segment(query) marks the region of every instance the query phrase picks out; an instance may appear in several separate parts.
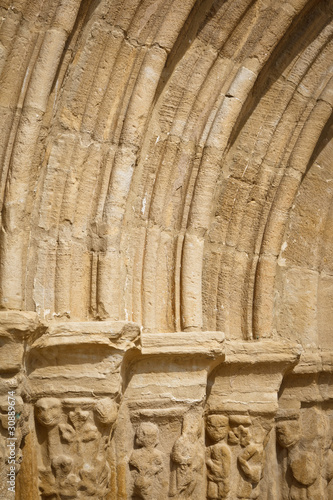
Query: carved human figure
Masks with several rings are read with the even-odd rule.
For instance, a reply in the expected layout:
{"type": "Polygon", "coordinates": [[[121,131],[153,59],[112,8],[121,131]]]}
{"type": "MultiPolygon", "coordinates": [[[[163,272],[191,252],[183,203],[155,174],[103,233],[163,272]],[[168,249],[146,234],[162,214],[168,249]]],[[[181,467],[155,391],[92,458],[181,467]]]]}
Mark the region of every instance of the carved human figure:
{"type": "Polygon", "coordinates": [[[133,497],[145,500],[160,500],[161,487],[159,475],[163,471],[164,455],[157,447],[159,440],[159,431],[157,425],[150,422],[142,422],[136,432],[136,442],[139,447],[138,449],[134,449],[129,460],[129,464],[132,469],[133,485],[133,497]]]}
{"type": "Polygon", "coordinates": [[[196,488],[202,469],[204,462],[204,457],[202,444],[199,440],[201,433],[201,417],[196,413],[189,413],[184,417],[183,424],[182,435],[176,440],[171,453],[171,459],[176,469],[171,476],[170,495],[178,500],[188,498],[192,498],[193,493],[196,488]]]}
{"type": "MultiPolygon", "coordinates": [[[[94,461],[94,467],[88,466],[86,465],[80,472],[80,476],[85,489],[91,493],[98,483],[99,492],[104,493],[106,494],[109,490],[111,475],[111,470],[106,458],[108,449],[110,445],[111,435],[114,428],[118,413],[118,404],[113,400],[109,398],[103,398],[98,401],[95,407],[95,416],[100,428],[100,438],[97,455],[94,461]]],[[[104,498],[102,493],[101,497],[104,498]]]]}
{"type": "Polygon", "coordinates": [[[46,429],[47,435],[47,453],[50,459],[61,454],[62,450],[60,442],[59,427],[58,427],[62,417],[62,408],[61,401],[56,398],[49,398],[45,397],[38,400],[35,405],[35,415],[37,423],[41,426],[46,429]]]}
{"type": "Polygon", "coordinates": [[[221,415],[211,415],[207,418],[206,425],[206,431],[209,438],[214,443],[206,448],[207,485],[207,499],[225,499],[229,493],[230,487],[231,450],[225,441],[228,434],[228,417],[221,415]]]}
{"type": "Polygon", "coordinates": [[[35,407],[35,413],[37,421],[43,426],[47,428],[51,428],[57,425],[61,418],[61,403],[58,399],[54,398],[49,398],[45,397],[47,398],[42,398],[37,401],[35,407]]]}
{"type": "Polygon", "coordinates": [[[79,479],[77,475],[73,473],[74,463],[72,458],[61,454],[60,456],[54,457],[51,462],[51,470],[44,469],[40,470],[40,482],[39,487],[42,499],[48,499],[50,498],[59,500],[68,499],[73,499],[77,498],[77,493],[79,485],[79,479]]]}
{"type": "Polygon", "coordinates": [[[55,498],[63,499],[68,498],[93,498],[97,500],[103,500],[109,492],[111,474],[111,470],[107,460],[107,450],[110,443],[111,429],[117,417],[118,405],[109,398],[104,398],[97,401],[67,400],[62,401],[56,398],[40,398],[35,405],[35,413],[37,428],[37,433],[41,435],[40,464],[44,464],[39,468],[39,485],[42,498],[48,499],[55,498]]]}
{"type": "MultiPolygon", "coordinates": [[[[268,432],[264,438],[262,435],[258,437],[257,441],[254,441],[250,428],[246,428],[240,425],[239,432],[240,445],[243,449],[237,458],[238,467],[241,474],[237,497],[243,499],[258,498],[259,494],[259,490],[258,485],[261,478],[264,465],[264,449],[267,443],[268,432]]],[[[265,432],[260,426],[258,434],[262,434],[265,432]]]]}
{"type": "Polygon", "coordinates": [[[316,480],[320,477],[320,465],[318,459],[314,450],[306,449],[300,445],[300,438],[301,434],[299,421],[294,419],[292,420],[285,420],[277,423],[276,430],[277,440],[280,446],[287,450],[287,468],[286,475],[291,474],[291,484],[288,498],[291,500],[323,500],[323,493],[319,485],[316,480]]]}

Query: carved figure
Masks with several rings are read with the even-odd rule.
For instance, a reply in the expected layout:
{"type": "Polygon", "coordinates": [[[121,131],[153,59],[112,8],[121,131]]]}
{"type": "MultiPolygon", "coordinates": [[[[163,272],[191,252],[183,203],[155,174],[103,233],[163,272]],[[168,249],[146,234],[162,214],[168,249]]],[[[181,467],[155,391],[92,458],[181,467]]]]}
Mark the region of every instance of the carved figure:
{"type": "Polygon", "coordinates": [[[175,497],[179,500],[191,497],[197,485],[198,479],[200,476],[204,461],[202,445],[199,440],[201,433],[201,418],[196,414],[189,413],[184,417],[182,434],[175,443],[172,450],[171,457],[173,463],[175,467],[175,474],[172,474],[170,492],[170,497],[175,497]]]}
{"type": "Polygon", "coordinates": [[[136,443],[141,448],[134,449],[131,455],[129,463],[133,470],[132,474],[133,478],[133,498],[137,497],[144,500],[155,500],[160,499],[160,493],[159,474],[163,471],[164,455],[161,451],[156,448],[159,442],[159,432],[158,428],[155,424],[148,422],[142,422],[136,433],[136,443]]]}
{"type": "Polygon", "coordinates": [[[96,404],[84,402],[85,407],[81,408],[79,404],[64,402],[55,398],[42,398],[36,402],[35,409],[37,432],[46,432],[46,439],[42,439],[41,461],[44,465],[39,470],[39,486],[42,499],[94,498],[96,500],[104,500],[109,491],[111,469],[107,462],[107,450],[110,440],[111,425],[116,421],[118,405],[109,398],[100,399],[96,404]],[[73,408],[68,412],[68,404],[73,408]]]}
{"type": "Polygon", "coordinates": [[[247,499],[258,498],[259,490],[257,487],[261,478],[264,465],[264,449],[267,443],[266,438],[262,443],[261,439],[256,442],[252,439],[251,429],[240,426],[239,430],[240,444],[244,449],[239,455],[237,459],[238,467],[241,474],[238,491],[238,498],[247,499]]]}
{"type": "Polygon", "coordinates": [[[289,493],[289,500],[323,500],[323,493],[317,480],[320,476],[320,465],[316,453],[310,449],[304,449],[304,446],[300,446],[300,438],[301,434],[299,421],[294,419],[278,422],[276,428],[277,440],[281,447],[287,450],[287,469],[286,473],[291,473],[292,481],[289,493]]]}
{"type": "Polygon", "coordinates": [[[60,442],[59,427],[62,417],[62,408],[61,401],[55,398],[40,398],[35,405],[35,415],[38,424],[46,429],[47,435],[46,445],[47,447],[47,454],[50,460],[55,457],[63,453],[60,442]]]}
{"type": "Polygon", "coordinates": [[[41,425],[47,428],[52,428],[60,422],[61,416],[61,403],[58,399],[54,398],[40,398],[36,403],[35,408],[35,412],[37,420],[41,425]]]}
{"type": "Polygon", "coordinates": [[[206,429],[208,436],[214,444],[207,447],[206,452],[207,482],[207,499],[222,499],[226,498],[229,492],[230,488],[231,451],[225,441],[228,434],[228,417],[220,415],[211,415],[207,418],[206,429]]]}
{"type": "Polygon", "coordinates": [[[73,460],[70,456],[61,455],[54,458],[51,463],[51,470],[40,470],[40,482],[39,487],[41,494],[43,500],[50,499],[50,498],[58,500],[71,499],[77,498],[77,493],[79,482],[78,476],[73,473],[73,460]]]}

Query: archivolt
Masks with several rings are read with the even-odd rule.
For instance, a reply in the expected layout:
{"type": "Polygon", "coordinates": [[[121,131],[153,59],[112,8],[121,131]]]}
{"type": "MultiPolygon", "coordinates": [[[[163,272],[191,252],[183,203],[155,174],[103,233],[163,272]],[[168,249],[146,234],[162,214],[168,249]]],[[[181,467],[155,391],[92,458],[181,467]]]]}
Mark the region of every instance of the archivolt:
{"type": "MultiPolygon", "coordinates": [[[[309,218],[319,211],[300,194],[319,162],[327,181],[319,186],[323,235],[316,238],[318,274],[322,257],[333,246],[328,223],[331,214],[331,173],[327,153],[331,138],[333,1],[293,0],[278,2],[271,0],[172,0],[28,1],[16,0],[9,6],[3,1],[0,49],[4,55],[1,76],[0,110],[3,130],[0,153],[2,168],[1,299],[2,308],[36,310],[44,317],[82,319],[107,317],[137,321],[150,331],[199,330],[224,330],[230,338],[249,338],[283,333],[285,328],[278,316],[285,306],[281,274],[289,267],[290,254],[282,255],[295,237],[295,216],[300,229],[299,212],[305,209],[309,218]]],[[[313,266],[306,257],[297,264],[301,272],[313,266]]]]}

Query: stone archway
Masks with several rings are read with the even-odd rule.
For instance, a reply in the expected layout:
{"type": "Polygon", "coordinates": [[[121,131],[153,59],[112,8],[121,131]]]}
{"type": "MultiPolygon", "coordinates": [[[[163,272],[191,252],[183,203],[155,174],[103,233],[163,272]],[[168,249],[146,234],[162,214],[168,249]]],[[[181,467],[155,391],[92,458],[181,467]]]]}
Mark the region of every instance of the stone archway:
{"type": "MultiPolygon", "coordinates": [[[[0,284],[2,449],[8,437],[8,390],[15,396],[16,417],[15,474],[16,499],[51,498],[152,499],[156,498],[229,499],[329,498],[332,487],[332,300],[333,296],[332,167],[332,58],[332,0],[69,0],[1,0],[0,5],[0,119],[3,127],[0,143],[1,185],[0,284]],[[314,455],[321,471],[313,481],[314,455]],[[287,440],[292,428],[299,437],[292,444],[287,440]]],[[[11,464],[4,450],[1,498],[14,498],[4,478],[11,464]]]]}

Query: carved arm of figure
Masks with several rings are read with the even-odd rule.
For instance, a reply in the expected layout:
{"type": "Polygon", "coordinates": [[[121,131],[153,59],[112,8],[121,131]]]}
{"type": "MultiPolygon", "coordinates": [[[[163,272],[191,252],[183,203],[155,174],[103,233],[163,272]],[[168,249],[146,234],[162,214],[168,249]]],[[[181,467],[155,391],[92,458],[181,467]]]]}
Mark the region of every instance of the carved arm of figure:
{"type": "Polygon", "coordinates": [[[193,471],[198,472],[201,470],[204,464],[204,454],[202,451],[200,444],[197,443],[194,449],[193,464],[193,471]]]}
{"type": "Polygon", "coordinates": [[[246,477],[253,483],[257,483],[260,481],[263,464],[263,448],[261,445],[250,443],[244,450],[242,454],[238,456],[238,462],[241,469],[246,477]],[[249,462],[252,460],[252,463],[249,462]]]}
{"type": "Polygon", "coordinates": [[[130,466],[134,468],[137,473],[146,475],[148,477],[153,477],[163,471],[163,460],[162,453],[158,450],[150,450],[149,454],[146,449],[140,449],[138,450],[134,450],[129,461],[130,466]]]}
{"type": "Polygon", "coordinates": [[[148,471],[147,470],[147,475],[151,476],[152,477],[162,472],[163,470],[163,463],[162,454],[163,453],[158,450],[154,450],[151,460],[151,465],[148,471]]]}
{"type": "Polygon", "coordinates": [[[206,451],[206,463],[208,480],[209,479],[213,481],[219,480],[220,477],[222,472],[221,469],[221,464],[216,460],[211,458],[212,448],[213,447],[208,447],[206,451]]]}

